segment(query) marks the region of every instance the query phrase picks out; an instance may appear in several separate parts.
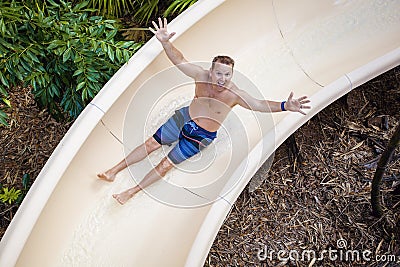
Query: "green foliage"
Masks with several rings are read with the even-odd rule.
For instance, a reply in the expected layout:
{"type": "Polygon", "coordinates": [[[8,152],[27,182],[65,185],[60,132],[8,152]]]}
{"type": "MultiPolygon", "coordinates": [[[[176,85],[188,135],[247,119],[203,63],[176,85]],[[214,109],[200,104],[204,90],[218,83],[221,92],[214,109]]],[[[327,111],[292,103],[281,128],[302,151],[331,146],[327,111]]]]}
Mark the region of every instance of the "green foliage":
{"type": "MultiPolygon", "coordinates": [[[[7,122],[8,117],[6,113],[1,109],[0,110],[0,125],[9,126],[8,121],[7,122]]],[[[3,100],[4,102],[4,99],[3,100]]]]}
{"type": "MultiPolygon", "coordinates": [[[[151,6],[158,5],[159,0],[89,0],[89,7],[93,8],[97,14],[109,17],[121,17],[130,13],[132,13],[136,10],[143,8],[143,12],[151,6]]],[[[79,0],[75,0],[74,3],[79,3],[79,0]]]]}
{"type": "Polygon", "coordinates": [[[91,7],[97,10],[98,14],[104,15],[110,17],[121,17],[129,13],[133,14],[136,21],[141,24],[148,24],[149,20],[161,14],[158,13],[160,9],[162,13],[163,8],[167,8],[166,9],[163,14],[164,18],[178,13],[180,13],[190,6],[194,4],[198,0],[168,0],[164,1],[156,0],[90,0],[89,2],[91,7]]]}
{"type": "MultiPolygon", "coordinates": [[[[157,13],[159,4],[159,0],[89,0],[89,6],[97,10],[97,13],[109,17],[121,17],[129,13],[134,14],[135,19],[140,23],[147,23],[151,17],[157,13]]],[[[163,1],[165,2],[171,2],[170,1],[163,1]]]]}
{"type": "Polygon", "coordinates": [[[21,190],[16,190],[13,186],[10,191],[8,188],[9,187],[3,187],[3,193],[0,194],[0,201],[1,199],[3,203],[9,202],[7,203],[11,204],[16,201],[19,197],[21,193],[21,190]]]}
{"type": "MultiPolygon", "coordinates": [[[[9,125],[7,121],[8,117],[6,113],[1,109],[0,110],[0,125],[9,126],[9,125]]],[[[11,103],[8,99],[4,98],[2,98],[0,102],[2,102],[9,108],[11,108],[11,103]]],[[[1,84],[0,86],[1,88],[1,84]]]]}
{"type": "MultiPolygon", "coordinates": [[[[72,116],[76,117],[84,107],[99,91],[121,65],[128,61],[132,55],[142,44],[129,41],[116,41],[119,25],[116,20],[108,20],[100,16],[93,16],[89,14],[95,10],[88,8],[88,1],[72,6],[70,2],[48,0],[43,2],[31,0],[8,0],[0,2],[0,70],[0,92],[3,96],[7,96],[6,88],[23,82],[24,86],[31,85],[33,94],[40,105],[47,107],[52,114],[60,114],[60,106],[72,116]]],[[[0,122],[4,123],[5,113],[0,111],[0,122]]]]}
{"type": "Polygon", "coordinates": [[[133,6],[136,1],[134,0],[90,0],[89,2],[89,6],[97,10],[98,14],[110,16],[119,17],[125,15],[125,14],[133,9],[133,6]]]}
{"type": "Polygon", "coordinates": [[[159,0],[141,0],[143,1],[136,1],[141,3],[138,7],[138,9],[134,15],[135,19],[140,23],[148,23],[151,17],[155,15],[158,11],[159,0]]]}
{"type": "Polygon", "coordinates": [[[166,6],[167,8],[161,16],[166,17],[179,13],[183,12],[187,8],[197,2],[197,0],[176,0],[170,1],[149,0],[135,1],[140,3],[137,11],[134,15],[135,19],[140,23],[144,23],[148,24],[149,20],[153,17],[157,16],[160,6],[166,6]]]}
{"type": "Polygon", "coordinates": [[[198,1],[196,0],[174,0],[165,11],[163,15],[165,17],[167,17],[176,13],[180,13],[184,11],[184,10],[192,5],[198,1]]]}

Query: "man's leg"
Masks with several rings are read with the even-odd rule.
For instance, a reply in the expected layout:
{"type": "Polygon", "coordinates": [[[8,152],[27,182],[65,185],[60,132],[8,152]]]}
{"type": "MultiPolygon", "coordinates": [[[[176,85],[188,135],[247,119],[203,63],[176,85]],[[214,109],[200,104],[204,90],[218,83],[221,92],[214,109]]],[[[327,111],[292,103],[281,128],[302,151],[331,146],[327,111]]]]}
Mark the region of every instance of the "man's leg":
{"type": "Polygon", "coordinates": [[[114,181],[116,174],[118,173],[130,165],[140,161],[144,159],[147,155],[161,147],[161,145],[152,137],[148,138],[143,144],[134,149],[128,156],[113,167],[105,172],[101,173],[97,175],[99,178],[110,182],[114,181]]]}
{"type": "Polygon", "coordinates": [[[127,190],[119,194],[114,194],[113,196],[120,204],[124,204],[138,192],[144,188],[159,180],[160,179],[165,176],[168,171],[172,169],[174,165],[170,161],[167,157],[164,157],[158,165],[149,172],[138,185],[127,190]]]}

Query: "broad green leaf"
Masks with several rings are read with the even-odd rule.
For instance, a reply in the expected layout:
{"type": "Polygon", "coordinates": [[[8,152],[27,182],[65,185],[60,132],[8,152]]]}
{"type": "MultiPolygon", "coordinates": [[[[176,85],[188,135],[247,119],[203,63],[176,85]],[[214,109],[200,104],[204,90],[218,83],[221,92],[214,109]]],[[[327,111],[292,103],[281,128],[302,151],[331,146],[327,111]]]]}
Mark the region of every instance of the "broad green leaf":
{"type": "Polygon", "coordinates": [[[125,50],[123,51],[124,59],[127,63],[128,62],[130,58],[130,55],[128,51],[125,50]]]}
{"type": "Polygon", "coordinates": [[[96,40],[91,40],[91,44],[92,46],[94,51],[96,51],[99,45],[98,42],[94,41],[96,40]]]}
{"type": "Polygon", "coordinates": [[[108,32],[106,37],[106,41],[108,41],[115,37],[116,33],[117,35],[117,30],[113,30],[109,32],[108,32]]]}
{"type": "Polygon", "coordinates": [[[31,69],[31,65],[29,65],[22,57],[22,60],[20,60],[20,63],[24,68],[27,72],[31,72],[32,68],[31,69]]]}
{"type": "Polygon", "coordinates": [[[88,95],[87,90],[88,92],[87,88],[86,88],[82,90],[82,96],[81,94],[82,100],[82,101],[86,101],[88,99],[88,95]]]}
{"type": "MultiPolygon", "coordinates": [[[[7,87],[10,87],[8,80],[4,76],[2,72],[0,72],[0,79],[3,85],[7,87]]],[[[3,91],[2,93],[4,93],[3,91]]]]}
{"type": "Polygon", "coordinates": [[[81,90],[85,85],[87,83],[84,81],[82,82],[81,82],[77,85],[76,90],[77,91],[81,90]]]}
{"type": "Polygon", "coordinates": [[[4,111],[0,109],[0,117],[4,118],[8,118],[8,116],[4,111]]]}
{"type": "Polygon", "coordinates": [[[63,54],[63,61],[64,63],[70,59],[71,55],[71,48],[67,48],[63,54]]]}
{"type": "Polygon", "coordinates": [[[32,60],[38,63],[40,63],[40,62],[36,55],[33,53],[28,49],[27,51],[26,49],[26,53],[27,53],[29,57],[31,57],[32,60]]]}
{"type": "Polygon", "coordinates": [[[73,76],[75,76],[79,75],[84,72],[84,69],[78,69],[74,72],[73,76]]]}
{"type": "Polygon", "coordinates": [[[75,55],[74,62],[74,63],[78,63],[82,61],[83,59],[79,54],[75,55]]]}
{"type": "Polygon", "coordinates": [[[18,71],[20,70],[16,69],[14,70],[14,74],[18,79],[18,80],[22,81],[23,79],[23,75],[18,71]]]}
{"type": "Polygon", "coordinates": [[[50,86],[53,95],[58,96],[56,97],[60,97],[60,92],[58,87],[53,83],[51,83],[50,86]]]}
{"type": "Polygon", "coordinates": [[[122,62],[122,53],[120,49],[118,47],[116,50],[116,57],[118,61],[118,62],[122,62]]]}
{"type": "Polygon", "coordinates": [[[47,49],[51,50],[61,45],[56,42],[57,41],[58,41],[57,39],[56,41],[54,41],[51,43],[50,44],[47,48],[47,49]]]}
{"type": "Polygon", "coordinates": [[[97,79],[93,76],[89,75],[88,77],[87,75],[87,79],[93,82],[97,82],[97,79]]]}
{"type": "Polygon", "coordinates": [[[104,54],[107,54],[108,53],[107,46],[104,41],[103,43],[102,41],[101,46],[101,48],[104,54]]]}
{"type": "Polygon", "coordinates": [[[108,49],[108,56],[111,61],[114,62],[114,51],[113,49],[109,44],[108,49]]]}
{"type": "Polygon", "coordinates": [[[58,48],[53,52],[57,55],[62,55],[65,51],[67,48],[66,46],[63,46],[58,48]]]}
{"type": "Polygon", "coordinates": [[[8,93],[3,86],[0,85],[0,92],[3,96],[8,97],[8,93]]]}
{"type": "Polygon", "coordinates": [[[6,32],[6,27],[3,19],[1,19],[0,22],[0,31],[2,34],[3,36],[6,32]]]}
{"type": "Polygon", "coordinates": [[[88,67],[87,70],[92,73],[95,73],[100,72],[92,67],[88,67]]]}
{"type": "Polygon", "coordinates": [[[7,114],[0,109],[0,125],[3,125],[8,127],[9,125],[9,124],[7,120],[8,118],[7,114]]]}
{"type": "Polygon", "coordinates": [[[20,60],[20,58],[15,56],[14,55],[11,59],[12,62],[14,67],[18,67],[20,60]]]}
{"type": "Polygon", "coordinates": [[[81,9],[82,9],[87,6],[89,2],[87,1],[83,1],[85,2],[82,2],[76,5],[73,9],[74,12],[79,11],[81,9]]]}

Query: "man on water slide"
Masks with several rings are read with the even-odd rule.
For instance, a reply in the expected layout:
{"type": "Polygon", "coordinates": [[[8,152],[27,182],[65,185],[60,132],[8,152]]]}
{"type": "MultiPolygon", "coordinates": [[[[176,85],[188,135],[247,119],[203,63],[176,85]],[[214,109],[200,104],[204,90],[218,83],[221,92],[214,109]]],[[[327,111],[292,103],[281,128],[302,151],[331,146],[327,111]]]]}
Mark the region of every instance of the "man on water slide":
{"type": "Polygon", "coordinates": [[[167,20],[159,18],[158,23],[152,22],[155,29],[150,28],[162,45],[170,61],[181,71],[186,75],[194,79],[195,83],[195,95],[189,106],[181,108],[158,129],[154,135],[147,139],[144,143],[133,150],[126,158],[104,173],[98,174],[99,178],[110,182],[114,181],[116,174],[130,165],[140,161],[163,145],[171,145],[176,142],[175,146],[161,162],[147,174],[139,184],[119,194],[112,195],[120,204],[124,204],[138,192],[163,177],[176,165],[193,156],[209,145],[217,137],[217,132],[225,118],[234,106],[239,105],[247,109],[262,112],[275,112],[286,111],[298,112],[305,115],[303,110],[311,107],[303,104],[310,103],[306,95],[297,99],[293,98],[293,91],[288,97],[287,101],[279,102],[255,99],[245,91],[240,89],[231,81],[233,73],[234,60],[227,56],[217,56],[212,60],[211,68],[207,70],[186,60],[183,55],[170,41],[175,32],[167,33],[167,20]]]}

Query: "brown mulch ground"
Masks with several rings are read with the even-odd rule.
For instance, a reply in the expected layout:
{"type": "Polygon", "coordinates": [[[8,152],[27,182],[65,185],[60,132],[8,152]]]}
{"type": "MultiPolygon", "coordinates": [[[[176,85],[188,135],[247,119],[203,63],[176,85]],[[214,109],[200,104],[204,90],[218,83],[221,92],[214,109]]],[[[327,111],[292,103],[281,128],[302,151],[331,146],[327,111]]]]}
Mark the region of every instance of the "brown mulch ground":
{"type": "MultiPolygon", "coordinates": [[[[1,149],[0,164],[0,183],[3,187],[14,188],[24,191],[22,183],[22,177],[27,173],[31,178],[29,184],[31,184],[37,176],[51,154],[68,129],[71,123],[60,123],[56,121],[44,110],[40,110],[37,106],[31,93],[29,88],[16,87],[9,90],[9,99],[11,102],[12,108],[7,111],[10,118],[10,128],[0,127],[0,145],[1,149]]],[[[7,227],[18,208],[18,204],[15,203],[11,204],[0,202],[0,238],[2,237],[7,227]]]]}
{"type": "MultiPolygon", "coordinates": [[[[378,219],[370,215],[370,184],[374,171],[374,161],[381,153],[400,118],[400,67],[384,74],[349,93],[347,99],[343,98],[322,111],[302,127],[294,134],[303,160],[293,165],[288,156],[288,142],[278,148],[271,170],[262,167],[255,176],[267,176],[260,188],[251,193],[246,189],[240,196],[219,232],[206,261],[206,266],[310,266],[345,266],[400,266],[393,262],[378,262],[374,260],[376,255],[400,255],[400,197],[392,193],[400,180],[400,163],[398,150],[388,169],[382,186],[386,210],[384,218],[378,219]],[[315,251],[317,257],[324,258],[313,263],[307,256],[302,260],[302,251],[315,251]],[[293,259],[299,253],[299,260],[279,260],[277,253],[282,250],[281,258],[287,258],[290,251],[293,259]],[[344,253],[349,250],[359,252],[360,260],[353,259],[344,253]],[[365,256],[371,261],[362,259],[362,253],[368,250],[372,253],[365,256]],[[345,240],[347,244],[346,248],[338,248],[345,240]],[[387,119],[388,129],[384,128],[387,119]],[[331,260],[336,254],[337,260],[331,260]]],[[[0,143],[2,150],[0,161],[0,184],[22,190],[22,175],[29,173],[33,181],[58,143],[69,127],[71,123],[58,123],[45,112],[37,108],[28,88],[16,88],[10,91],[10,99],[13,107],[10,111],[11,128],[1,128],[0,143]]],[[[0,201],[0,239],[18,207],[17,203],[9,205],[0,201]]]]}

